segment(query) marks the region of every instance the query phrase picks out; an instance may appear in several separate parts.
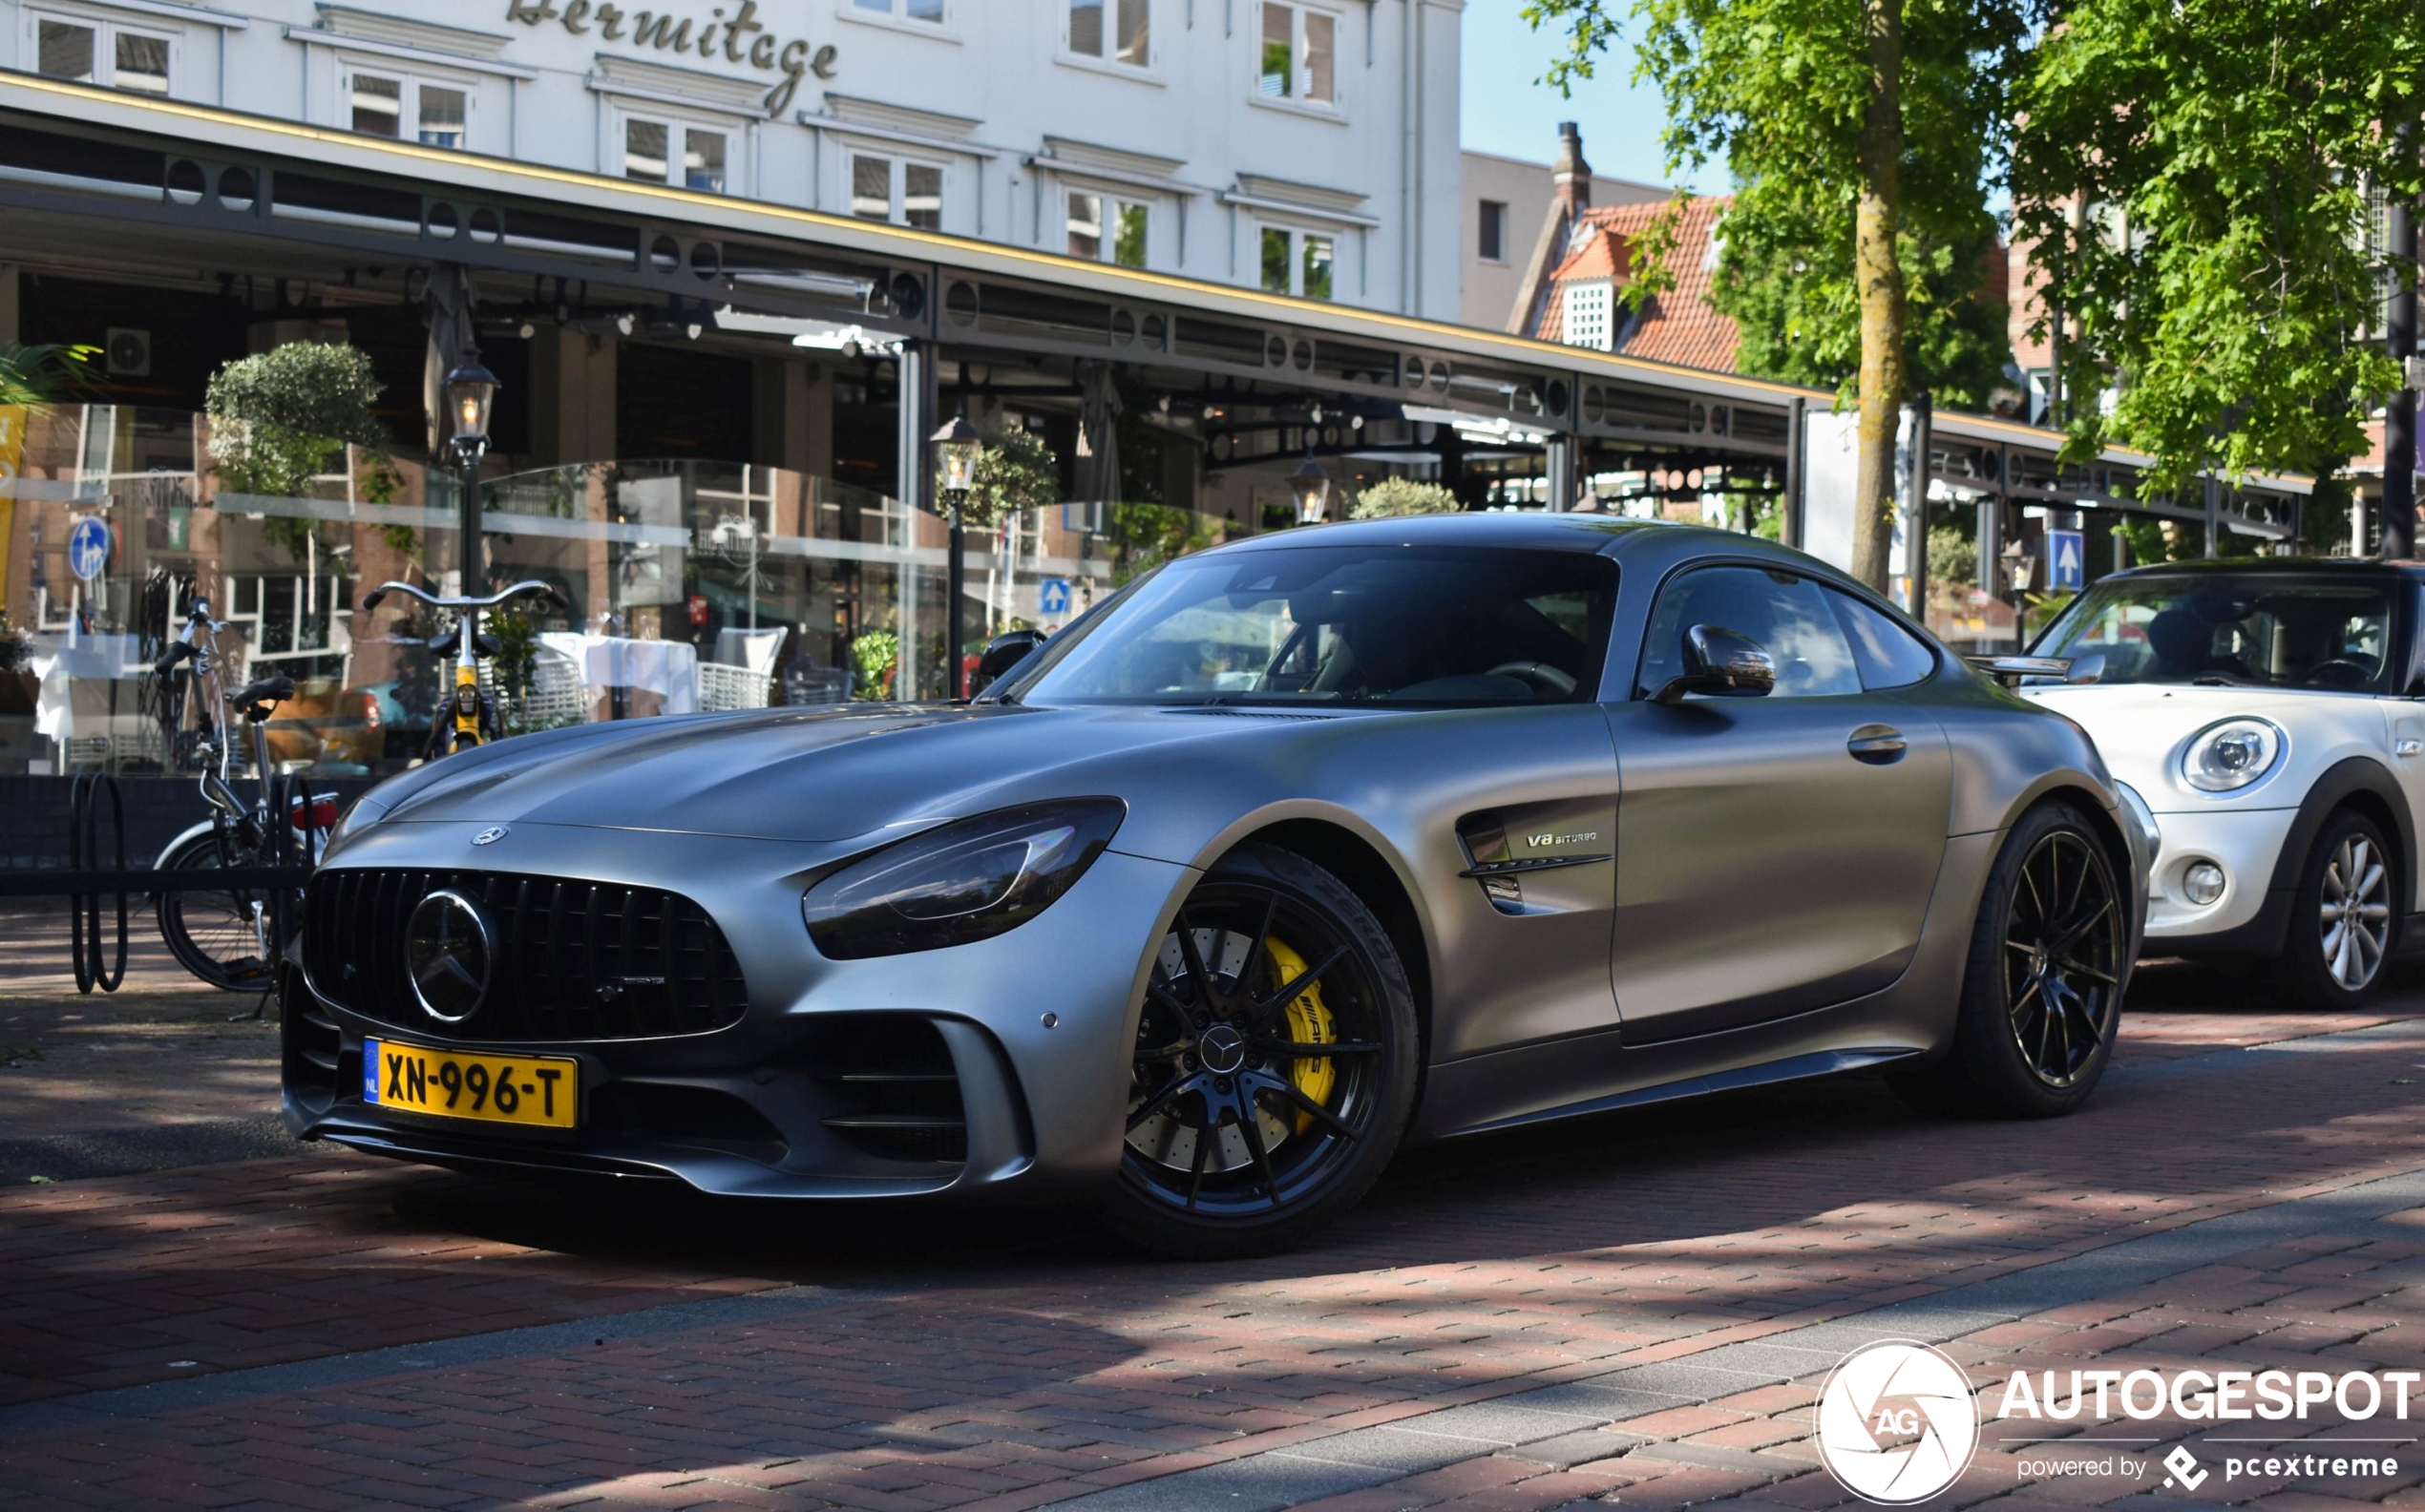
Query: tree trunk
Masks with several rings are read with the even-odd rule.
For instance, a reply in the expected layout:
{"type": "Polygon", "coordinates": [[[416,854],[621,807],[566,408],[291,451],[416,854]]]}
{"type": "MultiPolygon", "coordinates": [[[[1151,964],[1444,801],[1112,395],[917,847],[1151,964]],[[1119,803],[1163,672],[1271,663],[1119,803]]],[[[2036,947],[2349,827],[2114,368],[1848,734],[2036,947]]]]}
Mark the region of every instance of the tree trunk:
{"type": "Polygon", "coordinates": [[[1869,80],[1858,147],[1861,184],[1856,210],[1856,278],[1861,322],[1857,466],[1852,542],[1852,573],[1875,591],[1886,593],[1894,504],[1894,458],[1901,407],[1908,385],[1905,357],[1905,285],[1897,246],[1904,123],[1900,101],[1903,0],[1864,0],[1869,80]]]}

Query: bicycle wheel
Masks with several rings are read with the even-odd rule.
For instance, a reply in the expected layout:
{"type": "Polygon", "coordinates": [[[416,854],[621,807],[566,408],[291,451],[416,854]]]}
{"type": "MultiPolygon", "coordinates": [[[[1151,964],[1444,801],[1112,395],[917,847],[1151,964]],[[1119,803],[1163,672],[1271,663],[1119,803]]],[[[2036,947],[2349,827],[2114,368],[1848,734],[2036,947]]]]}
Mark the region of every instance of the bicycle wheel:
{"type": "MultiPolygon", "coordinates": [[[[267,897],[258,890],[232,888],[163,891],[158,896],[157,915],[162,938],[177,960],[206,984],[229,991],[261,992],[268,986],[271,973],[264,957],[263,931],[266,928],[267,897]]],[[[218,834],[200,834],[178,847],[162,861],[163,870],[213,870],[266,864],[231,836],[223,844],[218,834]]]]}

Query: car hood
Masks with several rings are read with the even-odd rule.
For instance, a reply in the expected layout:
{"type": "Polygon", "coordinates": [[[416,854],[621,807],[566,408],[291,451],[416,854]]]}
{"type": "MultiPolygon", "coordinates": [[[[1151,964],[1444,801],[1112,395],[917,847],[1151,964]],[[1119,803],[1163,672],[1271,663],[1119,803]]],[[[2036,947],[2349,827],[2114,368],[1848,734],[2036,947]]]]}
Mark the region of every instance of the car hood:
{"type": "Polygon", "coordinates": [[[2130,785],[2160,811],[2169,801],[2204,808],[2217,799],[2189,788],[2178,779],[2177,763],[2184,742],[2200,730],[2230,718],[2254,716],[2269,720],[2288,733],[2295,750],[2324,717],[2373,726],[2381,719],[2370,696],[2242,687],[2121,683],[2110,684],[2023,686],[2021,694],[2076,721],[2089,732],[2115,776],[2130,785]]]}
{"type": "Polygon", "coordinates": [[[716,834],[828,843],[1036,799],[1120,792],[1101,765],[1145,748],[1175,743],[1269,738],[1291,726],[1276,721],[1154,708],[885,704],[626,721],[524,736],[439,761],[373,788],[365,800],[380,822],[537,823],[716,834]]]}

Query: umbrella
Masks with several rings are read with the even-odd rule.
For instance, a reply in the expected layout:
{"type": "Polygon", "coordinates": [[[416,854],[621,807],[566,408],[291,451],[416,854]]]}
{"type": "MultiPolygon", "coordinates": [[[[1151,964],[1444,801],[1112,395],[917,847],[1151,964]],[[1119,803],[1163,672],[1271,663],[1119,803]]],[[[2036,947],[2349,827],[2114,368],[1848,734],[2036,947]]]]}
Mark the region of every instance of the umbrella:
{"type": "Polygon", "coordinates": [[[434,264],[426,283],[425,297],[428,305],[429,340],[425,354],[423,390],[429,451],[434,454],[445,438],[441,433],[447,410],[443,385],[447,372],[463,363],[474,346],[474,316],[476,303],[468,267],[458,262],[441,262],[434,264]]]}
{"type": "Polygon", "coordinates": [[[1076,497],[1079,502],[1110,502],[1118,500],[1121,491],[1116,422],[1124,408],[1113,382],[1111,364],[1099,361],[1081,363],[1082,410],[1077,451],[1076,497]]]}

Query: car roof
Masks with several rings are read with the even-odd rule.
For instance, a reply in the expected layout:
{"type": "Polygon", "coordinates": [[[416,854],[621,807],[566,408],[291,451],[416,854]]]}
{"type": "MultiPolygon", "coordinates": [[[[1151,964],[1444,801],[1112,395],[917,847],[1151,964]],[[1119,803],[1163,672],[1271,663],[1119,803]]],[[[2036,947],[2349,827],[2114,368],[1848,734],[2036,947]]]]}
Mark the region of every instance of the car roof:
{"type": "Polygon", "coordinates": [[[2425,562],[2413,560],[2382,561],[2346,557],[2278,557],[2213,558],[2150,564],[2127,569],[2100,579],[2221,575],[2295,576],[2414,580],[2425,577],[2425,562]]]}

